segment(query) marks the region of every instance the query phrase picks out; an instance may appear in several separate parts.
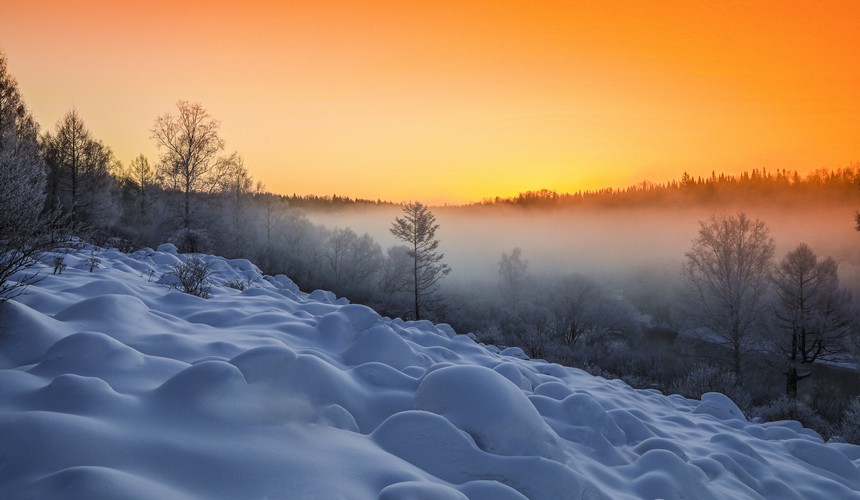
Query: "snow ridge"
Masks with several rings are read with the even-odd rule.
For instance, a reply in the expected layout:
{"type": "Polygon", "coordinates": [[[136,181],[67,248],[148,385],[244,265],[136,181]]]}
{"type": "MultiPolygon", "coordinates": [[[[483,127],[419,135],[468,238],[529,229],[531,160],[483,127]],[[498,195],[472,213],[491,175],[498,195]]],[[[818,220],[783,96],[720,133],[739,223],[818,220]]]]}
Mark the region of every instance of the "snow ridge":
{"type": "Polygon", "coordinates": [[[446,325],[390,319],[321,290],[305,295],[285,276],[263,276],[251,262],[199,255],[213,267],[211,299],[197,298],[163,286],[173,265],[189,259],[170,244],[129,254],[89,247],[65,252],[66,272],[49,277],[0,311],[0,498],[381,498],[385,499],[734,498],[860,498],[860,446],[824,443],[816,433],[793,422],[753,424],[724,395],[711,393],[699,401],[634,388],[574,369],[523,358],[521,351],[480,345],[446,325]],[[101,266],[89,273],[86,259],[97,250],[101,266]],[[244,292],[223,285],[237,279],[251,284],[244,292]]]}

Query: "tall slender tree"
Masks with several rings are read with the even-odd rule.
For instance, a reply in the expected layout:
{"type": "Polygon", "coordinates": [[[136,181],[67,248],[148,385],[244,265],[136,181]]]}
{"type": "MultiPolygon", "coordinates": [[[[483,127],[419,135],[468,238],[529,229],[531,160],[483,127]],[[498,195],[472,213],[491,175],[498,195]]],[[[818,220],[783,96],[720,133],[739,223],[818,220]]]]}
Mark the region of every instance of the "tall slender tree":
{"type": "Polygon", "coordinates": [[[774,243],[765,224],[758,220],[751,220],[742,212],[735,216],[713,216],[705,222],[701,222],[698,236],[694,241],[682,270],[689,287],[688,304],[691,308],[689,317],[694,326],[705,328],[717,342],[729,348],[731,353],[731,367],[737,377],[741,376],[743,359],[750,346],[750,339],[756,325],[762,318],[774,250],[774,243]]]}
{"type": "Polygon", "coordinates": [[[499,263],[499,287],[506,306],[511,310],[516,309],[519,304],[521,296],[525,293],[524,288],[529,279],[528,266],[528,261],[522,258],[522,249],[516,246],[509,254],[503,252],[499,263]]]}
{"type": "Polygon", "coordinates": [[[94,139],[78,113],[73,108],[57,124],[55,132],[46,134],[43,140],[45,159],[49,169],[48,207],[53,209],[62,208],[70,214],[72,224],[79,222],[92,223],[103,214],[109,202],[109,190],[111,185],[110,170],[113,159],[112,151],[101,141],[94,139]]]}
{"type": "Polygon", "coordinates": [[[403,217],[396,217],[390,230],[393,235],[407,243],[409,247],[409,255],[413,260],[412,286],[415,320],[421,319],[423,310],[433,301],[433,294],[437,290],[439,281],[450,272],[450,267],[442,261],[444,254],[438,252],[439,241],[435,236],[436,232],[439,227],[433,214],[425,205],[419,202],[412,202],[403,207],[403,217]]]}

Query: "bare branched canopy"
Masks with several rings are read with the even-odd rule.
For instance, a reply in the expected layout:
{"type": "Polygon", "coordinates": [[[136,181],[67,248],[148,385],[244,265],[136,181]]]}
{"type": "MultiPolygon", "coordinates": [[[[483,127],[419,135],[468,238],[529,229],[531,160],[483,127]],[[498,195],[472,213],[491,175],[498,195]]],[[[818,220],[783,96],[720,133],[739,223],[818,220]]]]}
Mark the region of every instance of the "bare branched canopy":
{"type": "Polygon", "coordinates": [[[758,220],[751,220],[742,212],[735,216],[713,216],[700,224],[699,233],[686,257],[682,272],[689,286],[689,304],[692,308],[690,318],[697,326],[706,328],[717,341],[731,349],[733,364],[732,368],[736,376],[741,375],[743,353],[749,348],[751,334],[761,315],[766,296],[774,250],[774,243],[765,224],[758,220]]]}
{"type": "Polygon", "coordinates": [[[181,215],[183,228],[189,230],[192,226],[192,194],[196,192],[211,193],[224,190],[228,184],[232,172],[237,168],[241,168],[241,161],[237,153],[223,156],[225,144],[219,134],[220,122],[212,117],[201,104],[178,101],[177,106],[178,114],[167,113],[158,117],[151,132],[160,153],[158,171],[165,188],[181,192],[185,196],[181,215]]]}
{"type": "Polygon", "coordinates": [[[798,381],[807,377],[810,373],[799,368],[848,351],[844,341],[851,332],[851,298],[849,292],[840,288],[838,282],[838,268],[834,258],[828,257],[820,260],[807,244],[801,243],[784,257],[774,271],[774,282],[777,300],[774,308],[778,327],[781,331],[777,348],[784,353],[788,362],[786,373],[786,391],[788,396],[796,398],[798,381]]]}
{"type": "Polygon", "coordinates": [[[93,137],[80,115],[73,108],[57,124],[54,132],[46,135],[43,142],[46,161],[50,170],[48,194],[51,208],[68,210],[73,223],[82,221],[91,224],[96,213],[101,213],[109,198],[106,194],[110,187],[110,167],[113,161],[113,155],[109,147],[93,137]]]}

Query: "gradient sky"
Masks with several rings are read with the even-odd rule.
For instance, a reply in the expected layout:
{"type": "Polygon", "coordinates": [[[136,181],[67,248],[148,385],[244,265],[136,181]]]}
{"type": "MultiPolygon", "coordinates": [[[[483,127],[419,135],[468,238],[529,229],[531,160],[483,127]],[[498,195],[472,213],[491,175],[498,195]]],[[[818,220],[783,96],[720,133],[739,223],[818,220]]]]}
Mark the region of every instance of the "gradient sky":
{"type": "Polygon", "coordinates": [[[460,202],[542,188],[571,191],[679,178],[683,171],[706,176],[712,171],[734,173],[758,167],[808,170],[841,167],[860,161],[860,1],[693,2],[368,0],[364,1],[137,2],[0,0],[3,23],[0,44],[27,103],[44,128],[51,128],[74,106],[95,136],[107,143],[124,164],[141,152],[155,160],[156,151],[149,132],[157,115],[173,110],[178,99],[200,102],[220,121],[228,149],[239,151],[252,175],[277,193],[334,194],[401,201],[460,202]]]}

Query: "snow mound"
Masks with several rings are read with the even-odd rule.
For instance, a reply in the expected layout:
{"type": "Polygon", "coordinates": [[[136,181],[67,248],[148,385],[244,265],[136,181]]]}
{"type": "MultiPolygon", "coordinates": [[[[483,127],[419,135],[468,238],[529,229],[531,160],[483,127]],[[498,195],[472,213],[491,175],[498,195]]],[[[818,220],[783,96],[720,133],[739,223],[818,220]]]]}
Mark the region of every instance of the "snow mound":
{"type": "Polygon", "coordinates": [[[731,399],[711,392],[699,401],[638,390],[576,370],[529,359],[521,349],[484,346],[444,325],[387,318],[321,289],[305,295],[286,276],[265,276],[248,260],[198,255],[212,268],[212,299],[201,299],[167,288],[172,267],[191,258],[168,244],[130,254],[89,247],[65,250],[66,272],[49,276],[26,294],[0,308],[0,498],[378,498],[382,499],[735,498],[860,498],[860,446],[824,443],[818,435],[794,422],[750,424],[731,399]],[[85,263],[94,251],[102,264],[91,273],[85,263]],[[242,292],[224,285],[237,279],[251,286],[242,292]]]}

